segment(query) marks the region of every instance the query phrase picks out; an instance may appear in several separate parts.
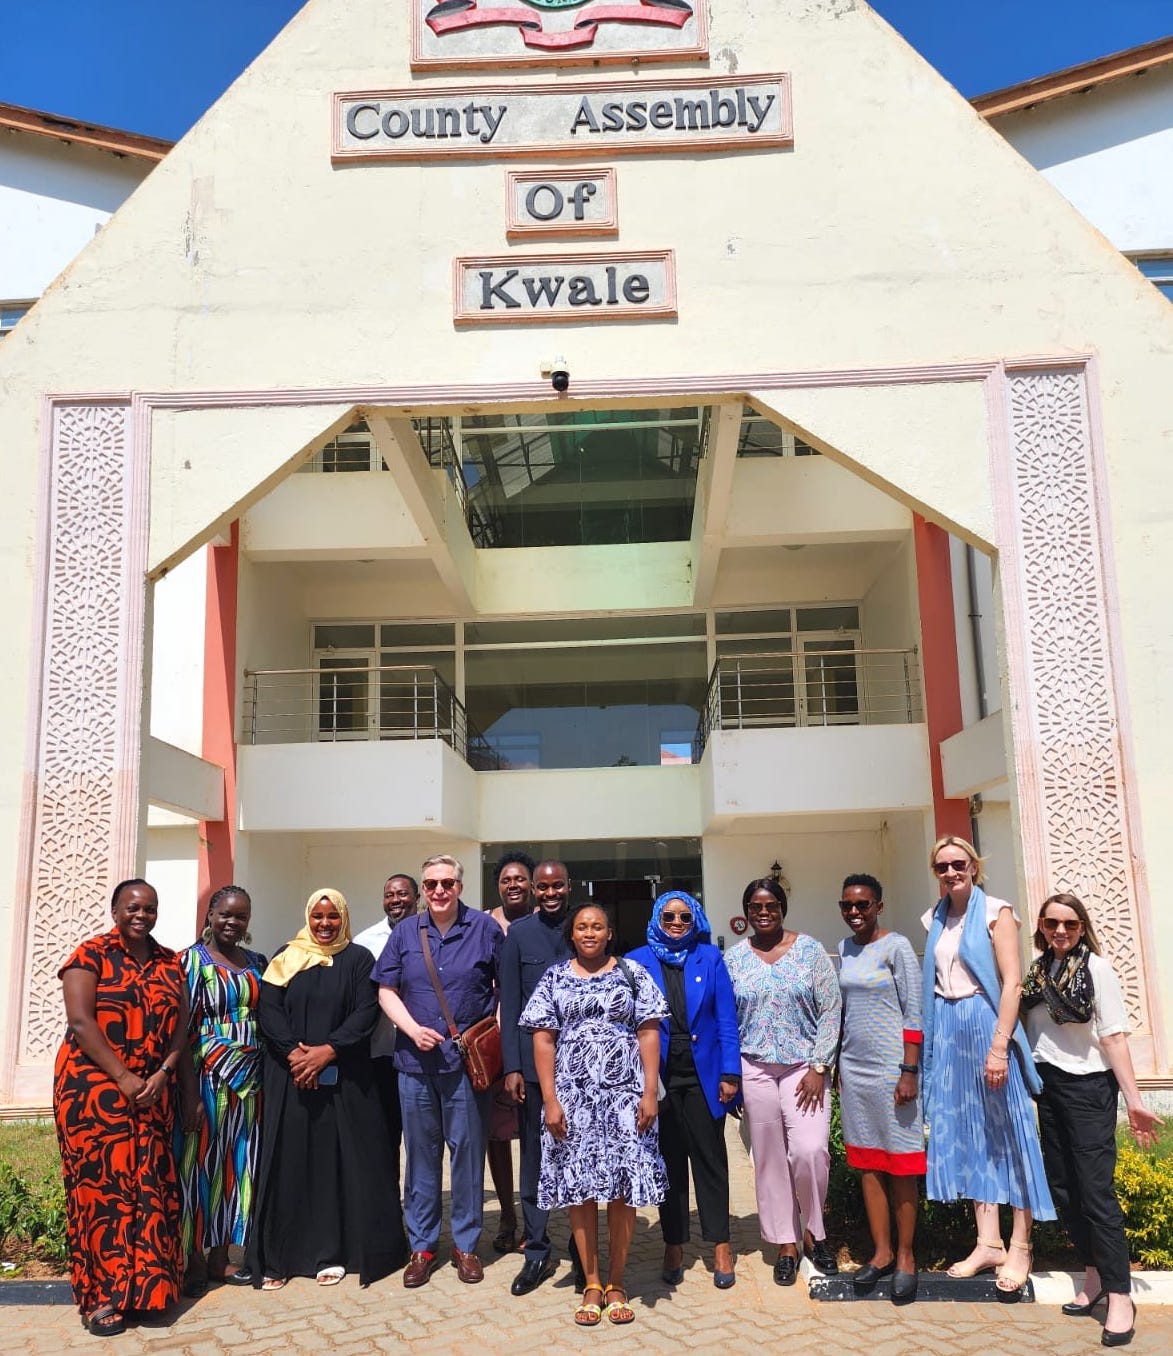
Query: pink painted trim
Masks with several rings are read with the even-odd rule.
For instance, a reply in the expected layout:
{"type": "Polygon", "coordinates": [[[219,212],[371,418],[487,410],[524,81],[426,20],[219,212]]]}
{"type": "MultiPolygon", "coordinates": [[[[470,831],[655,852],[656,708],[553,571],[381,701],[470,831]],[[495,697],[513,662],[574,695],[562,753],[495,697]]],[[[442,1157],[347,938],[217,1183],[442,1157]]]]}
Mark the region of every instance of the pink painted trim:
{"type": "Polygon", "coordinates": [[[1155,960],[1158,953],[1141,826],[1142,821],[1138,796],[1130,705],[1124,675],[1126,671],[1119,619],[1120,610],[1104,444],[1099,364],[1094,355],[1087,363],[1085,390],[1094,508],[1100,525],[1101,587],[1104,603],[1107,653],[1112,674],[1126,830],[1141,943],[1138,956],[1150,1018],[1155,1069],[1169,1068],[1169,1045],[1155,960]]]}
{"type": "Polygon", "coordinates": [[[653,49],[633,48],[601,54],[592,48],[574,52],[553,52],[543,55],[533,51],[513,57],[499,54],[470,57],[428,57],[423,48],[424,10],[422,0],[414,0],[410,65],[415,71],[491,68],[495,69],[622,65],[708,60],[709,53],[708,0],[694,0],[697,34],[695,42],[683,42],[678,46],[653,49]]]}
{"type": "Polygon", "coordinates": [[[361,100],[419,100],[428,94],[457,101],[466,97],[490,98],[524,95],[563,94],[569,91],[600,94],[637,87],[643,92],[709,89],[716,83],[729,83],[734,79],[743,86],[778,86],[780,129],[777,133],[739,133],[725,137],[699,135],[676,143],[617,142],[605,148],[610,156],[654,156],[669,153],[714,153],[793,146],[793,103],[790,75],[784,71],[732,77],[708,76],[632,81],[588,81],[562,86],[543,81],[525,85],[471,85],[381,90],[340,91],[332,94],[332,163],[375,163],[383,161],[435,163],[456,160],[497,160],[507,158],[596,158],[599,153],[599,144],[582,144],[571,141],[526,143],[504,147],[448,145],[425,149],[413,144],[402,147],[350,148],[343,146],[343,103],[361,100]]]}
{"type": "Polygon", "coordinates": [[[507,238],[520,238],[603,237],[616,235],[618,231],[618,206],[617,173],[614,168],[588,169],[562,169],[551,172],[507,170],[506,177],[507,238]],[[521,217],[517,211],[517,191],[522,185],[546,183],[574,185],[586,179],[602,180],[607,211],[600,220],[579,222],[535,222],[521,217]]]}
{"type": "Polygon", "coordinates": [[[677,317],[677,290],[674,250],[663,250],[597,253],[579,253],[458,257],[453,262],[453,320],[455,325],[466,326],[537,324],[571,324],[642,321],[677,317]],[[622,309],[561,307],[557,309],[521,313],[496,312],[486,315],[476,311],[463,310],[463,280],[468,269],[509,268],[548,265],[562,265],[568,268],[585,264],[637,264],[646,262],[663,264],[665,273],[665,299],[658,305],[635,305],[627,302],[622,309]]]}

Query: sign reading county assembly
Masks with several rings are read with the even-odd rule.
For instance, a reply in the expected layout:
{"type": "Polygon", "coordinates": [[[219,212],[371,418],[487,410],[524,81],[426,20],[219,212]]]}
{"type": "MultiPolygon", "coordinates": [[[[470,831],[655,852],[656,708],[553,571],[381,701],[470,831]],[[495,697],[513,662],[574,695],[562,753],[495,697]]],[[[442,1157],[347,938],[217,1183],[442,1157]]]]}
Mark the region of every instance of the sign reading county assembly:
{"type": "Polygon", "coordinates": [[[624,320],[671,317],[677,315],[674,255],[671,250],[565,255],[458,258],[454,266],[454,318],[457,324],[486,324],[527,322],[624,320]]]}
{"type": "Polygon", "coordinates": [[[334,95],[334,160],[493,158],[538,154],[592,156],[662,152],[677,149],[690,152],[790,146],[793,141],[789,77],[783,73],[729,78],[709,77],[623,82],[601,81],[569,85],[527,84],[416,89],[334,95]]]}
{"type": "Polygon", "coordinates": [[[612,64],[620,62],[700,59],[707,55],[707,0],[413,0],[412,67],[416,68],[531,65],[612,64]]]}

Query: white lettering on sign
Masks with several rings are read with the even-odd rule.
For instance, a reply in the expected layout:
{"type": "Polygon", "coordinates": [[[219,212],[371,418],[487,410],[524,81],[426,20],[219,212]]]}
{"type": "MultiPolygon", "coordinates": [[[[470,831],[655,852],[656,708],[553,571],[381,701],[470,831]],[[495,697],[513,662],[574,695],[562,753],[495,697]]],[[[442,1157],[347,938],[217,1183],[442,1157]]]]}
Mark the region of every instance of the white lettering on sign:
{"type": "Polygon", "coordinates": [[[599,170],[507,171],[507,237],[605,236],[618,234],[616,171],[608,168],[599,170]]]}
{"type": "Polygon", "coordinates": [[[454,267],[454,319],[457,324],[527,323],[665,318],[676,316],[675,259],[671,250],[578,255],[512,256],[456,259],[454,267]]]}
{"type": "Polygon", "coordinates": [[[333,160],[488,158],[542,154],[573,156],[706,151],[789,146],[793,144],[789,77],[783,73],[732,78],[694,78],[624,82],[598,81],[570,85],[522,84],[335,94],[333,160]]]}

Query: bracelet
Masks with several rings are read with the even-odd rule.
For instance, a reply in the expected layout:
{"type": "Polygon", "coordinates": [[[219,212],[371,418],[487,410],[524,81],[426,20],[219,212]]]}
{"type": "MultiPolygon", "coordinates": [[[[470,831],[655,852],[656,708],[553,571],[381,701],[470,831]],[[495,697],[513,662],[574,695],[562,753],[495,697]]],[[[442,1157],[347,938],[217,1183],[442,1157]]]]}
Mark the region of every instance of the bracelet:
{"type": "Polygon", "coordinates": [[[1003,1031],[999,1028],[995,1027],[993,1035],[997,1037],[1001,1037],[1005,1039],[1009,1042],[1012,1038],[1011,1034],[1003,1031]]]}
{"type": "Polygon", "coordinates": [[[902,1063],[898,1066],[901,1073],[909,1074],[917,1077],[919,1073],[919,1066],[910,1064],[902,1063]]]}
{"type": "Polygon", "coordinates": [[[165,1077],[169,1080],[174,1078],[175,1070],[165,1062],[160,1065],[160,1071],[164,1073],[165,1077]]]}
{"type": "Polygon", "coordinates": [[[989,1058],[993,1058],[1001,1062],[1009,1062],[1009,1054],[1001,1054],[990,1048],[987,1057],[989,1058]]]}

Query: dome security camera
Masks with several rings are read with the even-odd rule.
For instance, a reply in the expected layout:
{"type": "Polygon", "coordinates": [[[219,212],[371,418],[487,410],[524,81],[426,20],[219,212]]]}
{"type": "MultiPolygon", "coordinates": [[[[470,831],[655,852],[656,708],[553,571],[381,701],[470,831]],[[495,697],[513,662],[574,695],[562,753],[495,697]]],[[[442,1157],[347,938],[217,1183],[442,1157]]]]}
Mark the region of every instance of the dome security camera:
{"type": "Polygon", "coordinates": [[[567,362],[562,358],[556,358],[553,363],[550,375],[552,388],[559,394],[564,393],[568,390],[570,382],[570,375],[567,362]]]}

